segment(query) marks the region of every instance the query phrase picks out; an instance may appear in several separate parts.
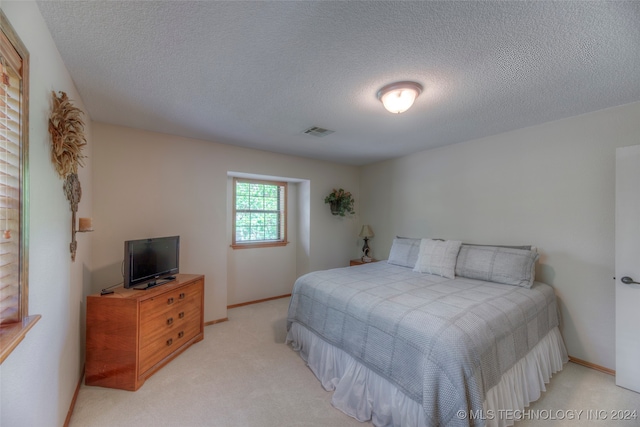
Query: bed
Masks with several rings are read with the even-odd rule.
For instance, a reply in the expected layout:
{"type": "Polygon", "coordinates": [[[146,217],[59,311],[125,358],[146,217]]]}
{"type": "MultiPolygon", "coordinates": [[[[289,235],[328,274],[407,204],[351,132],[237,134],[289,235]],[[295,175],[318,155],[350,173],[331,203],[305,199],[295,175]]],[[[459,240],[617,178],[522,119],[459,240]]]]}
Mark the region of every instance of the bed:
{"type": "Polygon", "coordinates": [[[300,277],[294,285],[287,320],[287,342],[300,354],[326,390],[333,390],[332,406],[361,421],[371,421],[374,426],[505,426],[513,424],[521,410],[539,398],[552,374],[562,369],[567,360],[567,354],[558,328],[559,320],[554,290],[548,285],[534,281],[535,262],[539,256],[535,248],[465,245],[458,241],[396,238],[393,243],[388,260],[356,266],[315,272],[300,277]]]}

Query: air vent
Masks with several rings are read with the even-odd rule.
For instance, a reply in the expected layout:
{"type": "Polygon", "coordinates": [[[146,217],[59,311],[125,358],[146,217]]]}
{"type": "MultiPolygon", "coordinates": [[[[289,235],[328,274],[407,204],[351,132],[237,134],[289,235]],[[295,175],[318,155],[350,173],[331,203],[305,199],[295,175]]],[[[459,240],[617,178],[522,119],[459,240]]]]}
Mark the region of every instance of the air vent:
{"type": "Polygon", "coordinates": [[[311,135],[317,137],[323,137],[328,135],[332,133],[334,133],[334,131],[326,129],[319,127],[312,127],[304,131],[305,134],[311,135]]]}

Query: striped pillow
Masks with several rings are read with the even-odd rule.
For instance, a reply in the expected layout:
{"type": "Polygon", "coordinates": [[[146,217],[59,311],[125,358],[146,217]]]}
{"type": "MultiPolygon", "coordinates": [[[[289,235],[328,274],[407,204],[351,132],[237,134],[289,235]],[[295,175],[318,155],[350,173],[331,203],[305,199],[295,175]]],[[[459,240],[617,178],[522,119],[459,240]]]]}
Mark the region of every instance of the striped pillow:
{"type": "Polygon", "coordinates": [[[533,284],[535,277],[535,263],[539,256],[536,250],[531,250],[493,246],[482,246],[462,245],[459,252],[455,269],[455,274],[462,277],[530,288],[533,284]]]}
{"type": "Polygon", "coordinates": [[[441,241],[430,239],[422,239],[420,245],[420,249],[417,261],[413,271],[436,275],[452,279],[455,277],[455,271],[456,261],[461,245],[462,241],[449,240],[441,241]]]}
{"type": "Polygon", "coordinates": [[[421,239],[396,237],[393,241],[389,256],[387,262],[390,264],[413,268],[415,267],[419,252],[421,239]]]}

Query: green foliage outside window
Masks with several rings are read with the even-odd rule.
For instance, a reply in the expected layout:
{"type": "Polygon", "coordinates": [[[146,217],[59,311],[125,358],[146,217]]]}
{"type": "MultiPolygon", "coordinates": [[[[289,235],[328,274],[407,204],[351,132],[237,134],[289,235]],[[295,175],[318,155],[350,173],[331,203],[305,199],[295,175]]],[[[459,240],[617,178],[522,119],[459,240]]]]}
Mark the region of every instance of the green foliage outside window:
{"type": "Polygon", "coordinates": [[[284,187],[276,184],[236,181],[235,232],[235,243],[262,241],[280,241],[284,239],[282,222],[284,205],[283,192],[284,187]]]}

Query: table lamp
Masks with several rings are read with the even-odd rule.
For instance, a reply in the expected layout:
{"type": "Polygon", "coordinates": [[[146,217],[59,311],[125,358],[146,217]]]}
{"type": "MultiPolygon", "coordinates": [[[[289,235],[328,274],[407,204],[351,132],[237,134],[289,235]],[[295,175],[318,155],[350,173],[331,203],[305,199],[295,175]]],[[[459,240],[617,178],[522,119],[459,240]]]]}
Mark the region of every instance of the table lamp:
{"type": "Polygon", "coordinates": [[[362,249],[363,253],[362,260],[364,262],[370,262],[373,260],[370,256],[370,249],[368,245],[368,239],[374,236],[374,233],[369,225],[363,225],[361,230],[359,236],[364,239],[364,244],[362,249]]]}

